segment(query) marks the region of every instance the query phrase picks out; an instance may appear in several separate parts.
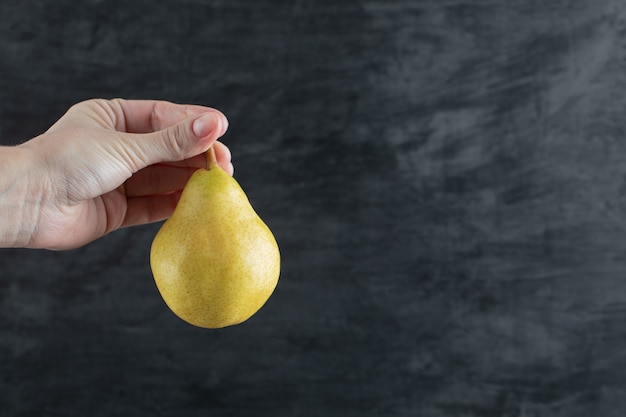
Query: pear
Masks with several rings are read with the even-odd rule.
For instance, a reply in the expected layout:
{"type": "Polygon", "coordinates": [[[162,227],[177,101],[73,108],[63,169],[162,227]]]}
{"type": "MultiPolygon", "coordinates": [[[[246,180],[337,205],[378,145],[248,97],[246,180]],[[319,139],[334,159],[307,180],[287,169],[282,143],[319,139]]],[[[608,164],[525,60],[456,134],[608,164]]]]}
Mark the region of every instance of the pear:
{"type": "Polygon", "coordinates": [[[168,307],[180,318],[193,325],[206,328],[220,328],[244,322],[258,311],[267,301],[277,285],[280,271],[280,256],[277,243],[271,231],[256,213],[238,182],[219,167],[213,157],[208,163],[207,169],[200,169],[194,172],[184,188],[175,210],[156,235],[151,246],[150,263],[157,288],[168,307]]]}

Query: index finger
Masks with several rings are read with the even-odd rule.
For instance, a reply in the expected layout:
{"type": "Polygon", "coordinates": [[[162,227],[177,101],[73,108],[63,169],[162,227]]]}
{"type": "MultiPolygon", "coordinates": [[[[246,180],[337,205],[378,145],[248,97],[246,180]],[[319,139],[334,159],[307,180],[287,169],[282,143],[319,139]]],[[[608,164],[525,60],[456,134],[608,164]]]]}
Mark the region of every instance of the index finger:
{"type": "Polygon", "coordinates": [[[116,130],[131,133],[149,133],[165,129],[177,124],[186,119],[202,114],[211,112],[219,115],[223,120],[224,131],[222,135],[224,134],[228,126],[228,122],[224,114],[213,108],[198,105],[180,104],[159,100],[127,100],[118,98],[108,101],[116,114],[116,130]]]}

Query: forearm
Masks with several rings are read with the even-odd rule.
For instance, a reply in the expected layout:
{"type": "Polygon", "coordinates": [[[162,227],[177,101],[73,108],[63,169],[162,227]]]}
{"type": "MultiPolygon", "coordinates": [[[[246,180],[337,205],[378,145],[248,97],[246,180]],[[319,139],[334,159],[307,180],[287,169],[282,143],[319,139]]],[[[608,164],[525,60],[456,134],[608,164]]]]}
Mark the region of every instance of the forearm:
{"type": "Polygon", "coordinates": [[[23,247],[27,246],[36,227],[36,209],[38,197],[33,194],[29,179],[31,175],[31,159],[28,151],[20,147],[0,147],[0,247],[23,247]]]}

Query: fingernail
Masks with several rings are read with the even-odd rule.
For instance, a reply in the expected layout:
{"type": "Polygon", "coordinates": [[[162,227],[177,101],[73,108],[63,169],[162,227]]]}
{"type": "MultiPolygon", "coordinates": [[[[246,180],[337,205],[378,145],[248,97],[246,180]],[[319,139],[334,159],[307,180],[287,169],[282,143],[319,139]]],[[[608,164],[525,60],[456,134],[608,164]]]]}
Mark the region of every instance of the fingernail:
{"type": "Polygon", "coordinates": [[[225,118],[223,119],[225,123],[221,123],[223,124],[222,129],[221,135],[219,136],[223,136],[226,132],[228,130],[229,124],[228,120],[229,119],[225,118]]]}
{"type": "Polygon", "coordinates": [[[202,138],[207,136],[213,132],[216,128],[219,123],[219,118],[215,115],[211,113],[206,113],[197,118],[192,124],[192,128],[194,133],[198,138],[202,138]]]}

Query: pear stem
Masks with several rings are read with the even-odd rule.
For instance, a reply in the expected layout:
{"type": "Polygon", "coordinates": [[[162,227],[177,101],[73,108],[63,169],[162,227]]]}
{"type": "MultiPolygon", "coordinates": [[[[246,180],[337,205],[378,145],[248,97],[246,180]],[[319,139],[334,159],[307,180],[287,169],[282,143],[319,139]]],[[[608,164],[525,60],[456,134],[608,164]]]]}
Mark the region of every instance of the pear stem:
{"type": "Polygon", "coordinates": [[[210,171],[212,163],[217,163],[217,161],[215,151],[213,146],[211,146],[206,152],[205,154],[206,158],[206,169],[210,171]]]}

